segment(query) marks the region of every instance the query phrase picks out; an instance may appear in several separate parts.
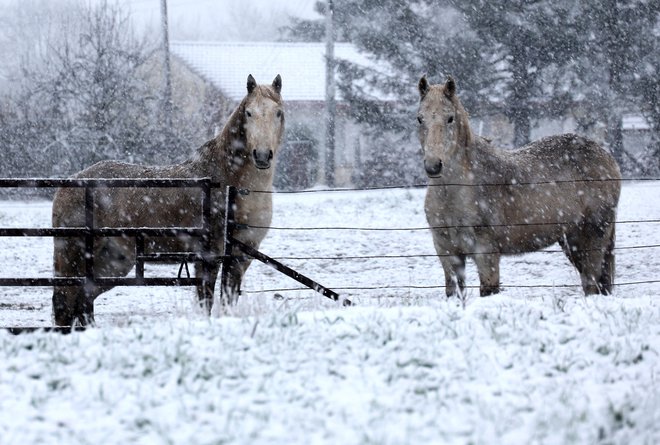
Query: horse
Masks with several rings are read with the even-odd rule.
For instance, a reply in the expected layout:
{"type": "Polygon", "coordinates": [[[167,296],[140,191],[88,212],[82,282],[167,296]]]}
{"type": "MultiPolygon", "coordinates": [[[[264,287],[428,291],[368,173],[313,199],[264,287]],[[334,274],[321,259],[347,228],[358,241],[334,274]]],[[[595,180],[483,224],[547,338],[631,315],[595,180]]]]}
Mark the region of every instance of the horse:
{"type": "MultiPolygon", "coordinates": [[[[247,79],[247,93],[218,135],[201,146],[191,158],[180,164],[161,166],[146,166],[113,161],[102,161],[75,174],[73,178],[210,178],[214,184],[211,195],[211,255],[223,255],[226,186],[267,191],[272,189],[275,157],[282,140],[285,120],[281,95],[282,79],[278,74],[270,85],[259,85],[250,74],[247,79]]],[[[94,191],[94,222],[97,227],[184,227],[201,225],[201,192],[190,188],[99,188],[94,191]]],[[[55,285],[52,298],[54,320],[58,326],[70,326],[76,322],[84,325],[94,322],[94,299],[112,287],[55,285]]],[[[265,236],[272,217],[272,196],[269,192],[236,197],[235,222],[250,226],[235,233],[237,239],[256,249],[265,236]]],[[[131,237],[94,237],[94,276],[119,277],[127,275],[136,263],[135,239],[131,237]]],[[[54,237],[54,276],[59,277],[85,277],[84,241],[82,237],[54,237]]],[[[83,190],[78,188],[60,188],[55,194],[52,211],[52,227],[79,227],[85,225],[85,216],[83,190]]],[[[236,252],[227,263],[227,285],[222,290],[224,308],[237,301],[243,276],[251,261],[236,252]]],[[[187,236],[146,239],[145,250],[151,253],[166,252],[202,252],[202,239],[187,236]]],[[[213,291],[221,263],[216,260],[209,265],[208,288],[197,287],[198,301],[210,313],[213,302],[213,291]]],[[[203,275],[202,260],[195,259],[195,276],[201,279],[203,275]]]]}
{"type": "Polygon", "coordinates": [[[449,76],[444,84],[431,85],[424,75],[419,81],[418,133],[424,157],[424,167],[428,180],[425,207],[426,218],[431,230],[434,246],[443,268],[447,296],[464,296],[466,258],[471,258],[477,266],[480,285],[480,296],[485,297],[500,292],[500,259],[502,255],[519,254],[540,250],[558,242],[571,263],[579,273],[584,294],[611,294],[614,283],[615,259],[615,219],[621,188],[621,174],[615,159],[595,142],[574,134],[566,134],[546,137],[514,150],[497,149],[488,139],[475,136],[470,127],[468,115],[458,97],[455,80],[449,76]]]}

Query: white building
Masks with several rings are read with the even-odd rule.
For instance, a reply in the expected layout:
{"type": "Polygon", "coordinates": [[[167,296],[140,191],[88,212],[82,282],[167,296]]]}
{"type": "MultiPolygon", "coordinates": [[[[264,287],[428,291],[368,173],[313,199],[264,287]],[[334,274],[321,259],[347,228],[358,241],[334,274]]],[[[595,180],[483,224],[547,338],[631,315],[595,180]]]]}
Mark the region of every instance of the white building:
{"type": "MultiPolygon", "coordinates": [[[[278,73],[282,78],[282,95],[285,103],[288,128],[303,128],[305,133],[311,134],[316,150],[316,168],[312,168],[318,179],[323,178],[323,166],[325,139],[325,128],[326,64],[324,43],[251,42],[210,42],[176,41],[171,43],[171,52],[192,71],[214,87],[229,103],[229,107],[217,122],[218,129],[223,125],[228,113],[246,95],[246,82],[248,74],[252,74],[259,83],[270,83],[278,73]]],[[[355,164],[355,151],[359,135],[356,125],[346,118],[346,104],[342,102],[341,94],[336,90],[337,115],[335,137],[335,167],[336,185],[349,185],[355,164]]],[[[350,44],[337,42],[334,50],[336,59],[341,59],[367,66],[370,62],[350,44]]],[[[301,162],[299,155],[290,161],[301,162]]]]}

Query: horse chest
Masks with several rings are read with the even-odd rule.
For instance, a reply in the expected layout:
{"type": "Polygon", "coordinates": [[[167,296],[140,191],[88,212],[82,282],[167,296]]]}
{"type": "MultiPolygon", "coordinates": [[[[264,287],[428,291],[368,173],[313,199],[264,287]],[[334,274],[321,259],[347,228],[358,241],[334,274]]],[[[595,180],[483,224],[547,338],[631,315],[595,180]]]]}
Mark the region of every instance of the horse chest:
{"type": "Polygon", "coordinates": [[[451,190],[447,187],[437,187],[437,190],[431,189],[427,194],[425,204],[425,213],[436,243],[444,248],[449,253],[465,253],[473,250],[478,241],[476,228],[480,225],[481,217],[472,191],[465,187],[460,190],[451,190]]]}

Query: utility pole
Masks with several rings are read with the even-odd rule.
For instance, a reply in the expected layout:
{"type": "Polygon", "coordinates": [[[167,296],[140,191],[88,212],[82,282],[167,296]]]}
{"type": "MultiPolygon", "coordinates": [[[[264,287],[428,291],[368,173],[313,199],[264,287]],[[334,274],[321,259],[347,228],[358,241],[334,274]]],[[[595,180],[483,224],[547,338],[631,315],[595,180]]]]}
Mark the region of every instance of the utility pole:
{"type": "Polygon", "coordinates": [[[326,41],[326,83],[325,106],[326,121],[325,156],[325,178],[327,187],[335,187],[335,118],[336,114],[335,93],[335,70],[334,47],[334,33],[333,18],[334,8],[332,0],[327,0],[326,7],[325,27],[326,41]]]}
{"type": "Polygon", "coordinates": [[[164,59],[164,71],[165,81],[163,95],[163,108],[165,124],[165,128],[169,135],[171,135],[172,125],[172,111],[173,107],[172,100],[172,87],[171,76],[170,53],[169,46],[168,23],[167,0],[161,0],[161,9],[162,39],[164,59]]]}

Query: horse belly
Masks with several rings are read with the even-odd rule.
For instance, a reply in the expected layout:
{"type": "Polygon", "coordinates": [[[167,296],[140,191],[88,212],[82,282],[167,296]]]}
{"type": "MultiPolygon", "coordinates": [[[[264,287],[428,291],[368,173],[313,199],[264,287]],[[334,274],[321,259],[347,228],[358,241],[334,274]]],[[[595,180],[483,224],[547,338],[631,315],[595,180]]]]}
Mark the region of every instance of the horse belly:
{"type": "Polygon", "coordinates": [[[486,231],[491,233],[479,233],[479,245],[490,245],[494,251],[504,254],[517,254],[536,251],[547,247],[558,241],[561,237],[563,232],[561,226],[533,226],[517,228],[513,230],[510,228],[500,228],[488,231],[486,231]]]}
{"type": "Polygon", "coordinates": [[[248,226],[237,231],[235,237],[240,241],[254,248],[258,247],[265,237],[272,220],[272,196],[269,194],[251,194],[245,197],[240,196],[237,200],[236,217],[236,221],[240,224],[248,226]]]}

